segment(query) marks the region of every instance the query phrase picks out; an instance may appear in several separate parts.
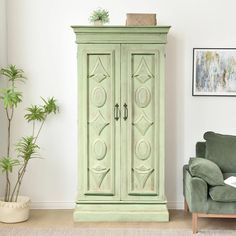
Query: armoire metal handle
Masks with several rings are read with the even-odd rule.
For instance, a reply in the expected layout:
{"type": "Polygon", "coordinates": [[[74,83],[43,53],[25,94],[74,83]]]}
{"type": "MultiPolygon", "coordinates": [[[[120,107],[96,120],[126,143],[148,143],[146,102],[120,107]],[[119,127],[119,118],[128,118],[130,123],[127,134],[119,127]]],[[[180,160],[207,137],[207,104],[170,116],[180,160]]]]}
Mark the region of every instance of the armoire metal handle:
{"type": "Polygon", "coordinates": [[[117,104],[115,104],[114,111],[114,119],[118,121],[120,116],[119,107],[119,105],[117,104]]]}
{"type": "Polygon", "coordinates": [[[128,106],[125,102],[123,106],[124,108],[124,115],[123,119],[126,120],[127,120],[128,116],[128,106]]]}

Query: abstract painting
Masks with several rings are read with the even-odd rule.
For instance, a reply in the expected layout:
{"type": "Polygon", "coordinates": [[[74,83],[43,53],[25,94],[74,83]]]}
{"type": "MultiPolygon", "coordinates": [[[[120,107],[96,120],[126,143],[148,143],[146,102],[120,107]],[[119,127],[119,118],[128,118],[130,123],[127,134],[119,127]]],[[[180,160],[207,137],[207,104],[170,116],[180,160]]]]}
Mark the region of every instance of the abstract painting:
{"type": "Polygon", "coordinates": [[[236,48],[193,48],[193,79],[192,96],[236,96],[236,48]]]}

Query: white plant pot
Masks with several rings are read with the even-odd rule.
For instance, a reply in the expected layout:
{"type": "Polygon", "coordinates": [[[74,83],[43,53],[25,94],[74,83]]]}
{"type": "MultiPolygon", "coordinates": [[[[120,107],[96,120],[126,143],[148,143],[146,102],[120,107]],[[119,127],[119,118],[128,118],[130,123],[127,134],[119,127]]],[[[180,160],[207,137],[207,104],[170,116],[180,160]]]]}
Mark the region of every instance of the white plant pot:
{"type": "Polygon", "coordinates": [[[29,219],[30,202],[30,198],[28,197],[23,196],[19,196],[17,202],[8,202],[0,201],[0,222],[9,223],[14,223],[21,222],[25,221],[29,219]]]}
{"type": "Polygon", "coordinates": [[[103,24],[104,23],[100,20],[96,20],[98,21],[94,21],[94,25],[97,26],[102,26],[103,24]]]}

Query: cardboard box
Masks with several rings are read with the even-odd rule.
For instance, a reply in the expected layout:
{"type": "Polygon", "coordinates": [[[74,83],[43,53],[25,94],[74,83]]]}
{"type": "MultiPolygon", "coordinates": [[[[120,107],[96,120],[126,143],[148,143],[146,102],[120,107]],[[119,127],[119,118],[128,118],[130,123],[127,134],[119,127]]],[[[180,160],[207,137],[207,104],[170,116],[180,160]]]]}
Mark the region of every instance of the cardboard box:
{"type": "Polygon", "coordinates": [[[152,14],[138,13],[127,13],[126,26],[153,26],[157,24],[156,19],[156,14],[152,14]]]}

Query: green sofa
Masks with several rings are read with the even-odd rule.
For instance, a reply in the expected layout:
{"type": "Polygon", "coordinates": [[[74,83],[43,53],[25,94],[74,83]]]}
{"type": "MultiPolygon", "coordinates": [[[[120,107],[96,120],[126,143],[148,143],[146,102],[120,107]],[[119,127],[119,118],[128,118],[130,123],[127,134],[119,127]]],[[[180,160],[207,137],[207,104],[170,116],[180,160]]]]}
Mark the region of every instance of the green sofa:
{"type": "Polygon", "coordinates": [[[185,210],[189,210],[192,214],[192,223],[193,233],[197,233],[197,223],[198,217],[214,217],[236,218],[236,188],[227,185],[222,181],[231,176],[236,176],[236,136],[224,135],[212,132],[206,132],[204,135],[205,142],[198,142],[196,145],[196,158],[191,158],[188,165],[184,165],[183,170],[183,192],[185,200],[185,210]]]}

